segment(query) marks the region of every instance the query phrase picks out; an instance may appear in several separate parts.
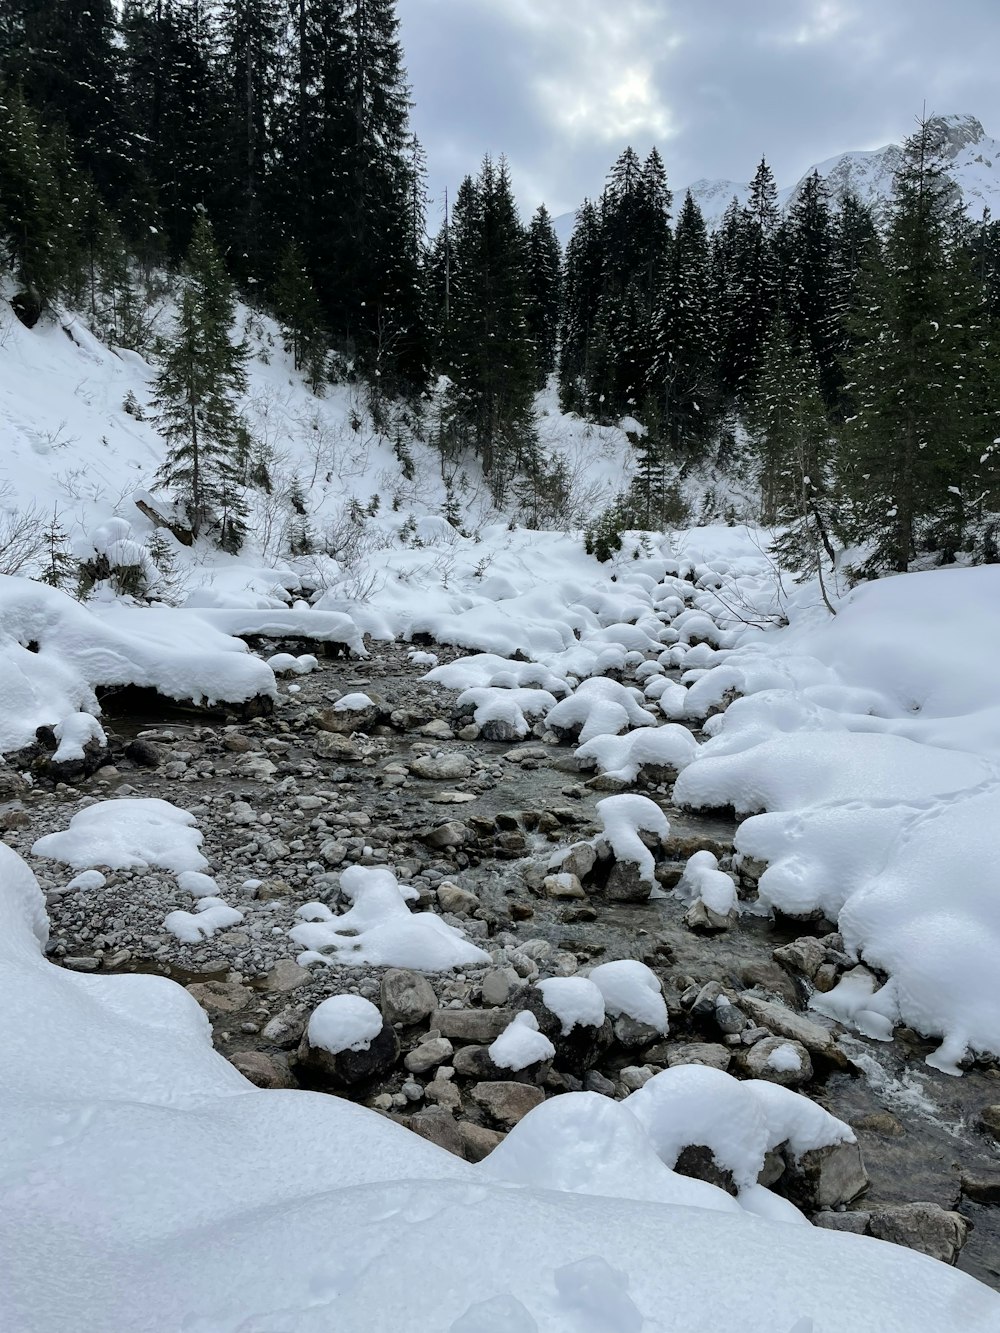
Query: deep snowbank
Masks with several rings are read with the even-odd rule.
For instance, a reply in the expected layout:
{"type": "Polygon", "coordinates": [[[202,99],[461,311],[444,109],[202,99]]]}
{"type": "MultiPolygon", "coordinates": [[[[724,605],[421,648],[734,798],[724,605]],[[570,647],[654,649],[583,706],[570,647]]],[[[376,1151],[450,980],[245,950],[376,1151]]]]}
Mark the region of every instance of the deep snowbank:
{"type": "Polygon", "coordinates": [[[494,1159],[473,1168],[368,1110],[320,1093],[258,1091],[212,1050],[207,1019],[195,1001],[171,981],[145,976],[98,977],[61,970],[43,960],[46,919],[34,876],[16,855],[0,845],[0,1000],[5,1018],[0,1054],[3,1207],[0,1211],[0,1308],[9,1333],[190,1330],[199,1333],[260,1329],[361,1333],[380,1328],[520,1333],[683,1328],[702,1333],[730,1325],[748,1333],[811,1329],[813,1333],[955,1329],[985,1333],[1000,1325],[1000,1297],[965,1276],[913,1252],[862,1238],[752,1218],[721,1192],[666,1170],[630,1110],[594,1096],[566,1095],[528,1115],[494,1159]]]}
{"type": "Polygon", "coordinates": [[[689,697],[705,708],[735,688],[743,696],[712,724],[715,734],[677,780],[676,799],[692,804],[763,812],[741,824],[736,843],[741,854],[769,863],[758,885],[764,903],[801,915],[818,908],[839,921],[847,946],[890,975],[886,986],[851,984],[831,1000],[839,1017],[870,1031],[872,1013],[945,1039],[931,1063],[951,1073],[967,1050],[1000,1053],[1000,1001],[995,984],[996,959],[1000,956],[1000,887],[996,866],[996,832],[1000,824],[1000,712],[995,665],[1000,658],[1000,568],[992,566],[905,575],[858,587],[843,600],[837,618],[793,611],[791,627],[778,633],[746,635],[743,643],[693,684],[689,697]]]}

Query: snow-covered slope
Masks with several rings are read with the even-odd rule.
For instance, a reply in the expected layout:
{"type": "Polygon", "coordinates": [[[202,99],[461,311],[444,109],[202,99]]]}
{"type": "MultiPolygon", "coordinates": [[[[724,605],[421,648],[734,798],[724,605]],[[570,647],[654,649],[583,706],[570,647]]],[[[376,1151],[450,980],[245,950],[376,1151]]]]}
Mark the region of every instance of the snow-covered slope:
{"type": "MultiPolygon", "coordinates": [[[[944,128],[948,169],[960,192],[966,209],[973,219],[980,218],[985,207],[995,214],[1000,206],[1000,142],[987,133],[979,120],[968,114],[954,114],[935,118],[944,128]]],[[[802,182],[817,170],[827,183],[835,201],[851,192],[878,211],[891,197],[893,178],[902,156],[901,145],[893,143],[873,150],[848,151],[809,167],[795,183],[779,190],[779,204],[784,209],[797,194],[802,182]]],[[[718,226],[727,207],[734,196],[743,204],[748,199],[749,183],[718,179],[700,179],[687,186],[701,209],[710,230],[718,226]]],[[[555,219],[557,234],[564,245],[573,231],[574,214],[564,214],[555,219]]],[[[683,199],[685,188],[675,192],[677,199],[683,199]]]]}

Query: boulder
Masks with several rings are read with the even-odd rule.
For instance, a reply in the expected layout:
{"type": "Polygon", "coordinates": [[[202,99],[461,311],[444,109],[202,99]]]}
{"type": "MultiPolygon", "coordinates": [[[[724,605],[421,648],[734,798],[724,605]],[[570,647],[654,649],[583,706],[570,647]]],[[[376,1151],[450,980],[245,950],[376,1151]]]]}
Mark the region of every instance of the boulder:
{"type": "Polygon", "coordinates": [[[667,1050],[667,1063],[669,1067],[688,1064],[695,1064],[717,1069],[727,1072],[732,1059],[732,1052],[721,1044],[715,1043],[694,1042],[669,1046],[667,1050]]]}
{"type": "Polygon", "coordinates": [[[838,1143],[810,1150],[797,1159],[791,1157],[786,1153],[788,1168],[784,1178],[786,1186],[784,1191],[793,1202],[808,1213],[836,1208],[850,1203],[868,1188],[869,1178],[864,1165],[859,1144],[855,1141],[838,1143]]]}
{"type": "Polygon", "coordinates": [[[471,1043],[488,1046],[502,1033],[515,1016],[510,1010],[499,1008],[487,1009],[436,1009],[430,1018],[430,1026],[454,1042],[471,1043]]]}
{"type": "Polygon", "coordinates": [[[457,821],[450,821],[424,830],[419,835],[422,841],[432,848],[441,849],[460,847],[471,839],[471,833],[467,825],[457,821]]]}
{"type": "Polygon", "coordinates": [[[731,1172],[718,1164],[711,1149],[704,1145],[695,1145],[685,1146],[671,1169],[679,1174],[705,1181],[720,1188],[735,1197],[738,1192],[731,1172]]]}
{"type": "Polygon", "coordinates": [[[503,1140],[504,1134],[499,1131],[467,1121],[459,1120],[456,1124],[464,1146],[466,1159],[474,1163],[481,1161],[503,1140]]]}
{"type": "Polygon", "coordinates": [[[394,1027],[384,1022],[382,1028],[366,1048],[333,1053],[309,1043],[308,1030],[304,1034],[296,1056],[296,1063],[304,1081],[316,1086],[344,1089],[361,1087],[387,1075],[399,1059],[400,1043],[394,1027]]]}
{"type": "Polygon", "coordinates": [[[684,920],[687,927],[696,933],[707,934],[721,933],[731,928],[737,920],[737,912],[735,908],[725,914],[719,913],[704,903],[701,898],[696,898],[686,913],[684,920]]]}
{"type": "Polygon", "coordinates": [[[545,1100],[545,1094],[541,1089],[533,1085],[510,1081],[479,1082],[472,1089],[472,1097],[496,1123],[505,1129],[510,1129],[516,1124],[531,1110],[545,1100]]]}
{"type": "Polygon", "coordinates": [[[442,911],[452,913],[456,915],[471,915],[481,907],[480,899],[473,893],[463,889],[448,881],[443,881],[437,888],[436,892],[438,903],[442,911]]]}
{"type": "Polygon", "coordinates": [[[531,1010],[538,1021],[539,1030],[552,1042],[556,1052],[553,1062],[556,1068],[581,1077],[589,1070],[600,1064],[612,1043],[614,1034],[611,1022],[607,1017],[600,1026],[576,1023],[564,1035],[561,1020],[546,1005],[541,991],[534,986],[526,992],[524,1007],[531,1010]]]}
{"type": "Polygon", "coordinates": [[[746,1011],[755,1022],[778,1035],[800,1043],[810,1054],[837,1068],[846,1069],[851,1063],[837,1045],[831,1032],[826,1028],[780,1004],[745,993],[740,995],[740,1007],[746,1011]]]}
{"type": "Polygon", "coordinates": [[[241,984],[217,981],[208,981],[189,985],[186,989],[209,1014],[216,1014],[237,1012],[247,1007],[253,998],[253,993],[241,984]]]}
{"type": "Polygon", "coordinates": [[[915,1202],[872,1209],[867,1232],[874,1237],[913,1249],[946,1263],[954,1265],[969,1233],[970,1227],[966,1219],[957,1213],[928,1202],[915,1202]]]}
{"type": "Polygon", "coordinates": [[[807,1083],[813,1076],[813,1067],[808,1051],[801,1043],[784,1038],[771,1036],[760,1041],[740,1052],[738,1059],[739,1066],[749,1077],[791,1087],[807,1083]]]}
{"type": "Polygon", "coordinates": [[[405,1056],[404,1061],[405,1068],[410,1072],[418,1075],[426,1073],[449,1060],[453,1054],[454,1049],[450,1040],[446,1038],[429,1036],[405,1056]]]}
{"type": "Polygon", "coordinates": [[[429,1141],[461,1158],[466,1158],[465,1143],[454,1117],[449,1110],[438,1106],[425,1109],[407,1117],[400,1117],[400,1122],[417,1134],[429,1141]]]}
{"type": "Polygon", "coordinates": [[[420,755],[409,762],[409,770],[415,777],[439,781],[457,781],[468,777],[472,774],[474,765],[471,757],[460,752],[451,752],[434,755],[420,755]]]}
{"type": "Polygon", "coordinates": [[[316,735],[312,745],[313,753],[319,758],[339,763],[344,762],[348,763],[359,762],[363,756],[360,747],[347,735],[322,731],[316,735]]]}
{"type": "Polygon", "coordinates": [[[605,893],[610,902],[639,903],[648,901],[652,885],[648,880],[641,878],[638,863],[626,861],[616,861],[612,867],[605,888],[605,893]]]}
{"type": "Polygon", "coordinates": [[[268,973],[261,984],[260,989],[269,994],[279,994],[288,993],[303,985],[311,979],[308,969],[302,967],[293,959],[281,959],[268,973]]]}
{"type": "Polygon", "coordinates": [[[234,1053],[229,1060],[254,1086],[266,1089],[285,1089],[297,1087],[296,1083],[286,1063],[262,1052],[251,1050],[234,1053]]]}
{"type": "Polygon", "coordinates": [[[978,1115],[977,1124],[978,1128],[996,1140],[1000,1141],[1000,1104],[985,1106],[978,1115]]]}
{"type": "Polygon", "coordinates": [[[436,1009],[437,997],[427,978],[423,974],[405,969],[389,969],[384,973],[381,984],[380,1009],[387,1022],[407,1027],[422,1022],[436,1009]]]}
{"type": "Polygon", "coordinates": [[[582,899],[587,896],[577,875],[567,872],[561,872],[544,877],[543,888],[548,896],[558,900],[582,899]]]}

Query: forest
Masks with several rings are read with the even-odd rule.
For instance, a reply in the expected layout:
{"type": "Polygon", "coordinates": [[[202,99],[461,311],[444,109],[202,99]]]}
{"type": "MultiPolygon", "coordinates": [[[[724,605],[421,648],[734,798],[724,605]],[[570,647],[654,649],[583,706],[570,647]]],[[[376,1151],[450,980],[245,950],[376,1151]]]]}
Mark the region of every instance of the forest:
{"type": "Polygon", "coordinates": [[[941,122],[925,116],[907,141],[891,202],[879,217],[853,197],[834,199],[815,172],[782,215],[768,161],[758,163],[746,206],[734,201],[711,235],[691,195],[675,200],[661,155],[625,149],[611,166],[600,196],[582,203],[564,256],[545,206],[523,220],[506,162],[487,157],[464,179],[432,236],[423,152],[410,127],[410,99],[393,0],[170,0],[10,0],[0,16],[0,251],[19,318],[30,324],[61,303],[85,315],[98,337],[157,361],[156,414],[169,451],[159,480],[181,502],[195,536],[209,520],[219,544],[237,550],[243,535],[242,487],[256,483],[253,445],[237,408],[245,352],[233,328],[235,298],[275,316],[314,391],[345,378],[366,386],[376,421],[399,402],[444,454],[477,457],[499,507],[516,502],[539,527],[560,510],[566,479],[538,447],[534,396],[555,375],[561,409],[603,424],[624,421],[637,452],[637,476],[587,531],[589,549],[606,556],[625,528],[663,529],[690,517],[691,482],[705,467],[747,478],[756,497],[753,518],[780,531],[776,549],[792,568],[813,573],[840,548],[863,548],[858,574],[907,569],[916,561],[996,560],[1000,421],[994,399],[1000,311],[1000,223],[967,218],[940,159],[941,122]],[[178,315],[166,337],[155,318],[167,299],[178,315]]]}

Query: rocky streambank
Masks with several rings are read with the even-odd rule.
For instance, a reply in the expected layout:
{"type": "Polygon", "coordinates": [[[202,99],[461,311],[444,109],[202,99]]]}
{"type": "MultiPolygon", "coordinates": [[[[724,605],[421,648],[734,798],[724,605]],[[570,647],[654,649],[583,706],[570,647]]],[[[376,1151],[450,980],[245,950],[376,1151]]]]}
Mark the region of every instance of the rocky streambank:
{"type": "MultiPolygon", "coordinates": [[[[773,921],[753,914],[753,865],[732,869],[733,822],[674,809],[669,772],[645,771],[634,785],[665,811],[671,833],[647,836],[661,896],[652,897],[600,843],[598,801],[622,785],[581,771],[570,746],[539,724],[523,741],[456,708],[456,694],[425,682],[406,645],[375,645],[370,661],[324,661],[314,673],[286,678],[272,715],[207,718],[108,709],[109,748],[70,772],[47,767],[45,738],[2,771],[0,832],[31,863],[48,898],[51,961],[79,971],[156,971],[182,982],[206,1012],[216,1047],[259,1087],[309,1087],[362,1102],[469,1160],[480,1161],[533,1106],[564,1091],[584,1089],[621,1099],[665,1067],[694,1063],[795,1088],[852,1125],[861,1152],[823,1151],[807,1162],[781,1150],[771,1154],[761,1181],[801,1206],[820,1225],[866,1233],[921,1249],[1000,1288],[1000,1069],[985,1061],[952,1080],[921,1064],[929,1044],[905,1030],[889,1046],[859,1038],[807,1009],[810,994],[830,990],[854,964],[831,922],[773,921]],[[37,837],[65,825],[88,802],[127,795],[164,798],[194,814],[218,891],[243,918],[232,927],[187,943],[164,928],[166,917],[191,903],[169,871],[104,869],[81,880],[63,865],[30,854],[37,837]],[[303,968],[291,932],[311,910],[338,915],[346,908],[340,873],[349,866],[386,867],[412,893],[410,908],[439,916],[485,952],[489,961],[429,974],[406,967],[351,965],[340,950],[303,968]],[[669,1022],[666,1033],[622,1013],[564,1029],[536,983],[585,975],[596,964],[634,958],[652,969],[662,986],[669,1022]],[[379,1008],[383,1027],[365,1050],[331,1055],[309,1041],[308,1019],[325,999],[356,994],[379,1008]],[[696,851],[739,885],[744,911],[720,914],[672,893],[696,851]],[[489,1048],[519,1014],[529,1014],[554,1054],[518,1069],[496,1063],[489,1048]],[[371,702],[347,709],[335,705],[360,693],[371,702]]],[[[676,1168],[733,1188],[709,1152],[692,1143],[676,1168]]],[[[458,654],[435,646],[442,662],[458,654]]]]}

